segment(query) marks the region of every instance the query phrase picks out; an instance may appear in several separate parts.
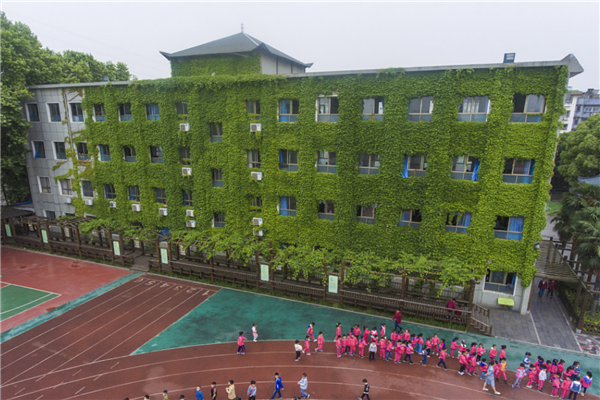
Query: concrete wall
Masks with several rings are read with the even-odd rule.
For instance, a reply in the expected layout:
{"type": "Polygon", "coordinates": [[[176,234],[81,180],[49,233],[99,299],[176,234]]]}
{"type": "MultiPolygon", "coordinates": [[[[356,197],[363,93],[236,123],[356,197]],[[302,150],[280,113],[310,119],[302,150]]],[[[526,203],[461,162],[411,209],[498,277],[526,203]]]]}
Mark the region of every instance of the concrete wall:
{"type": "Polygon", "coordinates": [[[475,288],[474,299],[473,298],[474,303],[479,304],[487,308],[499,308],[497,300],[500,297],[510,298],[514,299],[515,304],[513,310],[525,315],[527,312],[527,308],[531,289],[531,285],[527,288],[523,289],[521,285],[521,281],[518,275],[515,281],[514,295],[511,296],[505,293],[501,293],[494,291],[484,290],[485,281],[485,277],[482,278],[475,288]]]}

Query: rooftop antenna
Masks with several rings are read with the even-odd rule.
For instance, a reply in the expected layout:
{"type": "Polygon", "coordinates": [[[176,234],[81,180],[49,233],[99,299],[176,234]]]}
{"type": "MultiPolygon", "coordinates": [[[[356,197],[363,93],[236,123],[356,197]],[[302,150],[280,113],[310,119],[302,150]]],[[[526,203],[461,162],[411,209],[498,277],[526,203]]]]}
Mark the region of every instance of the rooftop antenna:
{"type": "Polygon", "coordinates": [[[243,34],[244,30],[244,27],[242,22],[241,27],[241,31],[243,34]]]}

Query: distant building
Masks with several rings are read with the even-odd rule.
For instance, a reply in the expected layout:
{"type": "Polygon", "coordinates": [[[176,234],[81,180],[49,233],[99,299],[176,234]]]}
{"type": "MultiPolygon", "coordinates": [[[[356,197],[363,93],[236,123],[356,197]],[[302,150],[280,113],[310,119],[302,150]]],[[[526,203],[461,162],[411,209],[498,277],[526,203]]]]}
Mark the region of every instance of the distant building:
{"type": "Polygon", "coordinates": [[[576,90],[572,90],[569,87],[569,90],[565,96],[564,106],[566,110],[566,114],[562,115],[560,120],[562,124],[561,128],[559,130],[559,134],[573,130],[573,124],[575,113],[578,98],[582,95],[581,91],[576,90]]]}
{"type": "Polygon", "coordinates": [[[583,122],[593,115],[600,113],[600,97],[598,89],[588,89],[588,91],[578,96],[577,99],[572,126],[572,130],[576,130],[579,123],[583,122]]]}

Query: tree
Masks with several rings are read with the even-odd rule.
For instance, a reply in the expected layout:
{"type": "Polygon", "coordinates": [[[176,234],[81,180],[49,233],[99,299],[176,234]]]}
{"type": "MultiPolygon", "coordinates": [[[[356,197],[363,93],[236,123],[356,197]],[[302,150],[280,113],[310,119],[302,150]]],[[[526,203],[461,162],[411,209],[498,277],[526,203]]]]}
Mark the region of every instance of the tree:
{"type": "Polygon", "coordinates": [[[127,66],[120,62],[115,65],[111,61],[103,63],[94,59],[92,55],[67,50],[62,54],[44,48],[26,24],[8,21],[5,14],[1,11],[0,16],[1,34],[2,38],[0,51],[2,70],[2,80],[0,84],[1,96],[1,170],[2,188],[5,200],[9,203],[17,202],[25,195],[29,193],[25,158],[29,124],[23,116],[22,102],[32,97],[26,86],[36,84],[102,81],[103,76],[108,76],[110,80],[129,80],[130,76],[127,66]]]}
{"type": "Polygon", "coordinates": [[[559,146],[560,165],[557,168],[561,175],[571,183],[576,182],[578,177],[590,177],[600,174],[600,114],[596,114],[579,125],[576,131],[569,132],[561,135],[559,146]]]}

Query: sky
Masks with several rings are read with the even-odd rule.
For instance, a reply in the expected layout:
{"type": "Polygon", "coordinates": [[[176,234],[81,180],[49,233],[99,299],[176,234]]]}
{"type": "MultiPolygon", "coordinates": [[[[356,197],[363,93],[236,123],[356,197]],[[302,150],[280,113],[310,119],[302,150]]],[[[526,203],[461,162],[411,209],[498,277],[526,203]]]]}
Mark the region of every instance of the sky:
{"type": "Polygon", "coordinates": [[[158,51],[176,52],[240,32],[242,23],[246,33],[305,63],[315,63],[307,72],[382,68],[491,63],[502,62],[504,53],[515,52],[517,62],[559,60],[572,52],[586,71],[571,79],[569,85],[578,90],[600,87],[600,2],[417,2],[197,2],[28,2],[21,0],[17,2],[2,1],[2,8],[9,20],[26,23],[44,46],[56,51],[73,50],[91,54],[100,61],[125,62],[140,80],[170,77],[170,64],[158,51]]]}

